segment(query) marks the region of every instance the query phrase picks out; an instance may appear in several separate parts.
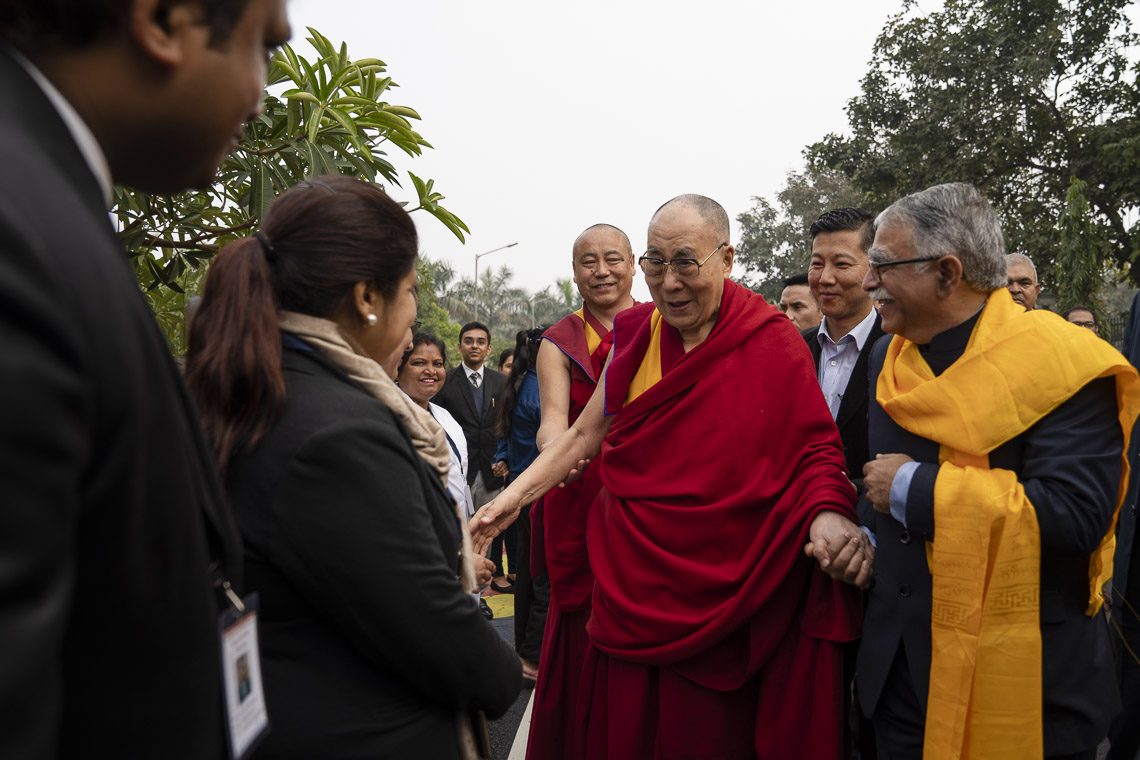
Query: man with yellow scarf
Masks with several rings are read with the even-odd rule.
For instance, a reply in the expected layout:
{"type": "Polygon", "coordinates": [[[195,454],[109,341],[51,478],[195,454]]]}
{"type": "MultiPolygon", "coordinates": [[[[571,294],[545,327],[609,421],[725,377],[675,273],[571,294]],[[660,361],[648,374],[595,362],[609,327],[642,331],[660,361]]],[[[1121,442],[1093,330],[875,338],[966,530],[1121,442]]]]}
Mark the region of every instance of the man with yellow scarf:
{"type": "Polygon", "coordinates": [[[1128,437],[1140,408],[1140,388],[1134,368],[1106,342],[1046,311],[1026,312],[1007,292],[1002,232],[995,212],[972,185],[948,183],[905,197],[879,215],[864,286],[878,306],[886,337],[877,344],[871,358],[870,452],[874,458],[864,468],[867,505],[878,546],[857,669],[861,706],[874,722],[881,758],[1093,758],[1119,705],[1101,591],[1111,572],[1113,529],[1126,482],[1128,437]]]}

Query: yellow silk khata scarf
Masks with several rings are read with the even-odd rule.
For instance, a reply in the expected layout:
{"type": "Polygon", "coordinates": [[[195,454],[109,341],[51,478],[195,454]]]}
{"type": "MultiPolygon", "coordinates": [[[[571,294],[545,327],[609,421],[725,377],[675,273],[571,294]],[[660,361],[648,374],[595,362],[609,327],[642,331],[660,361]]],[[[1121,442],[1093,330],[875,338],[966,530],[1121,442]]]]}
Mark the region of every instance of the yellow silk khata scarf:
{"type": "Polygon", "coordinates": [[[1120,425],[1123,433],[1122,478],[1111,527],[1090,559],[1090,617],[1103,605],[1102,587],[1111,575],[1116,518],[1127,487],[1128,438],[1140,408],[1140,382],[1126,358],[1093,333],[1044,311],[1025,312],[1003,288],[991,292],[962,357],[936,378],[915,344],[896,335],[891,342],[876,388],[877,400],[892,419],[907,431],[940,444],[940,466],[934,493],[935,537],[926,550],[932,577],[932,658],[924,743],[926,759],[1042,757],[1042,673],[1039,611],[1040,537],[1036,514],[1014,472],[989,468],[988,453],[1024,432],[1096,378],[1115,376],[1120,425]]]}

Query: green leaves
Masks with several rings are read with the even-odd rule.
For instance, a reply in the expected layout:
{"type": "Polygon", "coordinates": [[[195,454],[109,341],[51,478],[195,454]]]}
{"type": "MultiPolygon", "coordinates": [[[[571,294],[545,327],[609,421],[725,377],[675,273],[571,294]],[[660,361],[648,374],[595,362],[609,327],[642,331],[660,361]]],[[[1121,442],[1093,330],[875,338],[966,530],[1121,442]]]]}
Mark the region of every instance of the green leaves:
{"type": "MultiPolygon", "coordinates": [[[[432,146],[412,127],[421,117],[413,108],[384,100],[396,85],[387,74],[386,64],[378,58],[351,59],[346,45],[334,46],[328,39],[310,27],[308,41],[317,55],[312,61],[285,44],[271,59],[262,114],[245,127],[241,141],[223,162],[211,189],[168,196],[150,196],[118,187],[112,211],[140,282],[157,311],[173,347],[181,347],[181,297],[184,292],[197,292],[204,266],[224,244],[255,229],[275,196],[309,176],[342,174],[399,186],[404,176],[389,157],[386,146],[393,145],[406,157],[416,157],[432,146]]],[[[407,172],[417,192],[418,206],[437,219],[462,241],[469,232],[465,223],[441,204],[445,197],[434,189],[434,183],[407,172]]]]}
{"type": "Polygon", "coordinates": [[[1088,223],[1108,244],[1099,256],[1140,285],[1140,272],[1128,263],[1137,256],[1140,155],[1140,93],[1136,65],[1127,58],[1138,42],[1126,18],[1127,0],[1022,0],[946,0],[936,12],[924,13],[914,0],[908,0],[900,13],[889,20],[879,36],[859,94],[848,103],[849,135],[829,135],[806,150],[810,164],[843,172],[863,194],[866,206],[880,208],[901,196],[946,181],[970,181],[980,188],[1000,212],[1009,249],[1031,255],[1049,286],[1061,281],[1053,274],[1053,263],[1061,254],[1059,222],[1074,175],[1087,182],[1088,223]]]}

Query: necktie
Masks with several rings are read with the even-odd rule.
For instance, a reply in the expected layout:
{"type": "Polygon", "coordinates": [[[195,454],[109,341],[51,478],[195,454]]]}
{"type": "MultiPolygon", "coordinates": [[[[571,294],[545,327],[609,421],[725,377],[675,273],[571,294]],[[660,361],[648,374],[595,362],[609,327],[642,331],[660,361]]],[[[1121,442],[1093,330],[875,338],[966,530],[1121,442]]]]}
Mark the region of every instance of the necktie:
{"type": "Polygon", "coordinates": [[[481,385],[481,374],[477,372],[468,375],[473,388],[473,394],[476,410],[481,411],[483,407],[484,394],[481,385]]]}

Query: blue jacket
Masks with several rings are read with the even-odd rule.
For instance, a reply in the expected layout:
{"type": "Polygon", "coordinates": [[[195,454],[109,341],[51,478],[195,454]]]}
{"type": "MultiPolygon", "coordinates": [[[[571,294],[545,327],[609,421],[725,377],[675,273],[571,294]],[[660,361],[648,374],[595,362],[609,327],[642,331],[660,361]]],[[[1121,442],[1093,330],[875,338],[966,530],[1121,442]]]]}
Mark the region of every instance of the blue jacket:
{"type": "Polygon", "coordinates": [[[541,419],[539,389],[537,376],[535,370],[528,370],[520,386],[512,416],[510,439],[499,439],[494,461],[506,461],[509,468],[508,483],[518,477],[537,457],[539,452],[537,446],[536,438],[541,419]]]}

